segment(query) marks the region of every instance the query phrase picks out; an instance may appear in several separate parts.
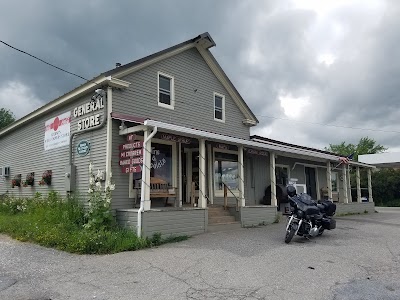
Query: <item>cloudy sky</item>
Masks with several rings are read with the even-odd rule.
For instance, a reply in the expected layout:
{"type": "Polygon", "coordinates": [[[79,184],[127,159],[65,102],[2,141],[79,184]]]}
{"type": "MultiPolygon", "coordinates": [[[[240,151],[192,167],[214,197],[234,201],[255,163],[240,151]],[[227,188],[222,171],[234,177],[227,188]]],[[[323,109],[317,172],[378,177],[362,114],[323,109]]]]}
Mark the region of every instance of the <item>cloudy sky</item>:
{"type": "MultiPolygon", "coordinates": [[[[116,62],[124,64],[194,37],[203,32],[209,32],[217,44],[211,51],[261,122],[251,133],[298,144],[318,148],[343,141],[355,143],[362,137],[369,136],[392,151],[400,151],[400,103],[398,90],[400,86],[400,1],[394,0],[292,0],[228,0],[146,0],[141,1],[127,0],[77,0],[60,1],[39,0],[1,0],[0,21],[0,39],[12,45],[86,78],[91,78],[114,67],[116,62]],[[345,128],[344,127],[371,129],[376,131],[345,128]]],[[[0,107],[11,109],[19,119],[33,110],[83,83],[83,80],[59,71],[0,44],[0,107]]]]}

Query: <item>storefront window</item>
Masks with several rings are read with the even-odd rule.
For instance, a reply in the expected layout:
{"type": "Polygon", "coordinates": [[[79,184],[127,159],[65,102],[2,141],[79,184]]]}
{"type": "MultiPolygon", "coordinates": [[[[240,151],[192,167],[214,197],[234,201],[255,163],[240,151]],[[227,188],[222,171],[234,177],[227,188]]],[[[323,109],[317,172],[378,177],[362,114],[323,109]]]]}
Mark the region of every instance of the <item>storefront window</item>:
{"type": "Polygon", "coordinates": [[[337,192],[338,190],[338,174],[336,172],[332,172],[331,176],[332,188],[332,192],[337,192]]]}
{"type": "MultiPolygon", "coordinates": [[[[160,144],[156,143],[152,143],[151,167],[150,176],[159,178],[164,180],[172,186],[172,146],[170,145],[160,144]]],[[[138,182],[142,177],[142,173],[134,173],[133,176],[134,182],[138,182]]]]}
{"type": "Polygon", "coordinates": [[[223,182],[232,190],[238,190],[239,181],[238,180],[239,176],[238,175],[238,157],[236,154],[232,154],[217,152],[215,152],[214,171],[214,184],[215,190],[224,190],[223,182]]]}
{"type": "Polygon", "coordinates": [[[280,166],[276,166],[275,168],[276,180],[276,184],[278,184],[287,185],[288,183],[289,174],[288,173],[288,168],[286,167],[280,166]]]}

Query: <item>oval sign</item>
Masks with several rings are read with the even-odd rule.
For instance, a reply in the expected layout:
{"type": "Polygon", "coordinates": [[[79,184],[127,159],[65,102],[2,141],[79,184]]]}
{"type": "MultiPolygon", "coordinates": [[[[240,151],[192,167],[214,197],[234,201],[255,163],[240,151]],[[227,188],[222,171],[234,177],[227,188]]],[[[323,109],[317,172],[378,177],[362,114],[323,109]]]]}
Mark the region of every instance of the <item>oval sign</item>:
{"type": "Polygon", "coordinates": [[[81,156],[86,156],[90,151],[90,143],[88,141],[84,140],[81,140],[77,146],[77,153],[81,156]]]}

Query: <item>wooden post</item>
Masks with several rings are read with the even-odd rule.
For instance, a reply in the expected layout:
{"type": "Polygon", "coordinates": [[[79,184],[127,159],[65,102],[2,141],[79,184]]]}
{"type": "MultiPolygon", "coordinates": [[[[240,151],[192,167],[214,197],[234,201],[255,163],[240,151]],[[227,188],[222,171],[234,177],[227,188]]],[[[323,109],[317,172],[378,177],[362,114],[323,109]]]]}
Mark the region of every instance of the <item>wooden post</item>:
{"type": "Polygon", "coordinates": [[[328,194],[328,198],[332,200],[333,197],[332,192],[332,179],[331,164],[329,160],[327,163],[327,182],[328,194]]]}
{"type": "Polygon", "coordinates": [[[205,208],[207,207],[206,194],[206,160],[205,162],[206,153],[205,140],[200,138],[199,143],[199,196],[198,207],[205,208]]]}
{"type": "Polygon", "coordinates": [[[270,152],[270,175],[271,193],[271,206],[277,206],[276,189],[276,184],[275,165],[275,154],[274,152],[270,152]]]}
{"type": "Polygon", "coordinates": [[[369,195],[368,199],[369,197],[369,202],[373,202],[372,187],[372,183],[371,170],[372,169],[368,168],[368,189],[369,195]]]}
{"type": "Polygon", "coordinates": [[[224,208],[226,211],[227,207],[227,187],[224,183],[224,208]]]}
{"type": "Polygon", "coordinates": [[[190,198],[191,200],[191,205],[194,206],[195,202],[195,183],[196,182],[192,181],[191,186],[191,192],[190,190],[191,194],[190,198]]]}
{"type": "Polygon", "coordinates": [[[243,146],[239,146],[238,149],[238,164],[239,186],[239,199],[241,202],[239,205],[242,207],[246,206],[245,205],[244,185],[244,173],[245,175],[244,168],[244,161],[243,157],[244,155],[244,151],[243,146]]]}
{"type": "Polygon", "coordinates": [[[358,165],[356,168],[356,176],[357,198],[357,202],[362,202],[361,199],[361,192],[360,175],[360,169],[358,165]]]}
{"type": "Polygon", "coordinates": [[[343,195],[344,203],[348,203],[348,189],[347,172],[347,165],[343,164],[342,167],[342,177],[343,195]]]}

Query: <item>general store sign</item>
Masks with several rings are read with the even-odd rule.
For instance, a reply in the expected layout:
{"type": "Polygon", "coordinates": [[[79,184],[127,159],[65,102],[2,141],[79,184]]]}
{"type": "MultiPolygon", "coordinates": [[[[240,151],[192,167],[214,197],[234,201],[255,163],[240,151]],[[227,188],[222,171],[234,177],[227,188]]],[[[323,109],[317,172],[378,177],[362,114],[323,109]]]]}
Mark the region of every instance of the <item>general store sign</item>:
{"type": "Polygon", "coordinates": [[[70,133],[71,113],[67,112],[46,121],[45,124],[44,150],[48,150],[55,149],[64,146],[68,146],[70,142],[70,133]]]}
{"type": "Polygon", "coordinates": [[[103,98],[93,101],[89,102],[83,105],[78,106],[74,108],[73,112],[73,116],[76,118],[79,117],[83,117],[78,120],[77,125],[77,130],[79,131],[98,126],[101,124],[100,121],[100,115],[99,113],[89,116],[85,116],[89,114],[89,113],[96,112],[104,108],[103,98]]]}

